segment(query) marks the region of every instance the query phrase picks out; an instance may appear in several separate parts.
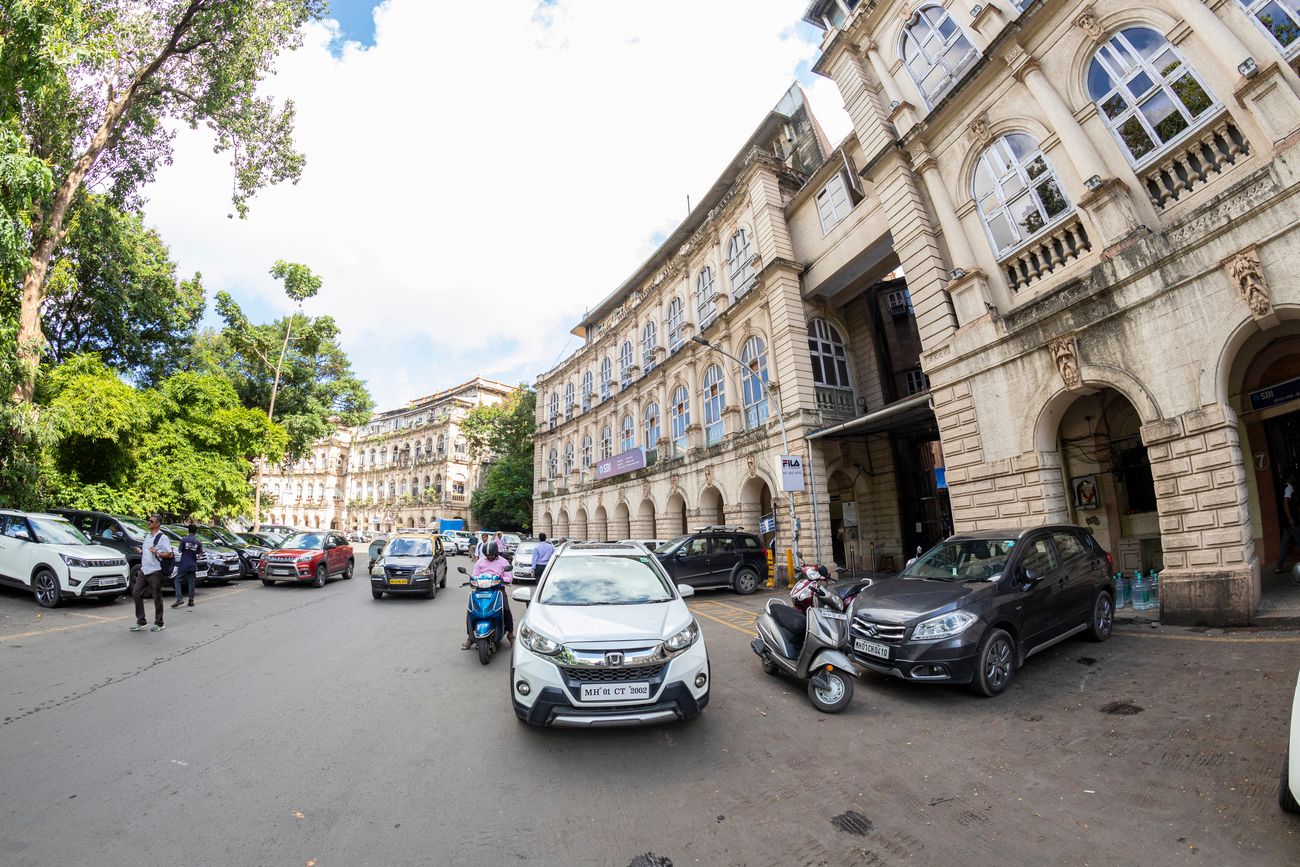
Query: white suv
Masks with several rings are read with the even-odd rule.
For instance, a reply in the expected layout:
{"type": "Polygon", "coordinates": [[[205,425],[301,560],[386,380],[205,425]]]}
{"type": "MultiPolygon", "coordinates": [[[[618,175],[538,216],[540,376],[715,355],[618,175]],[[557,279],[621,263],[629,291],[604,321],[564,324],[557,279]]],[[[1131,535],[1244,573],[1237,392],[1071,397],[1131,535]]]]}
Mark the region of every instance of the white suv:
{"type": "Polygon", "coordinates": [[[531,604],[519,624],[511,660],[510,690],[514,709],[520,720],[539,726],[589,727],[650,724],[688,718],[699,714],[709,702],[710,665],[701,630],[683,599],[695,592],[687,585],[674,585],[656,557],[638,543],[571,543],[558,548],[537,588],[516,588],[512,598],[531,604]]]}
{"type": "Polygon", "coordinates": [[[110,603],[127,590],[129,573],[127,561],[119,551],[103,546],[95,545],[67,519],[57,515],[0,510],[0,582],[32,591],[38,604],[47,608],[57,607],[64,598],[94,597],[110,603]]]}

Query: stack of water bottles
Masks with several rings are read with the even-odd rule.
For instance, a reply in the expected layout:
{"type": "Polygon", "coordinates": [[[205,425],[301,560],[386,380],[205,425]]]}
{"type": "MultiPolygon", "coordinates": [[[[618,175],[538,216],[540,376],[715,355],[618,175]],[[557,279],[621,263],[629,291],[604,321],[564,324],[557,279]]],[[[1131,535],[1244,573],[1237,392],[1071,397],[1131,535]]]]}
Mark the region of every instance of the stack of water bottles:
{"type": "Polygon", "coordinates": [[[1116,610],[1128,607],[1138,611],[1152,610],[1159,607],[1158,572],[1153,568],[1145,577],[1140,569],[1134,571],[1130,579],[1121,571],[1114,575],[1114,598],[1116,610]]]}

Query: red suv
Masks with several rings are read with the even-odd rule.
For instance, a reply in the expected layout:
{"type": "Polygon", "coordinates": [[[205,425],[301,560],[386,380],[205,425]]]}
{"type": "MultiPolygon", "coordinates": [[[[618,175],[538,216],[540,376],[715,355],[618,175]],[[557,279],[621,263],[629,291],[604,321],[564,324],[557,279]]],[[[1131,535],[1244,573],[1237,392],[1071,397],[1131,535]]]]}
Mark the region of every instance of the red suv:
{"type": "Polygon", "coordinates": [[[352,548],[341,533],[334,531],[307,531],[293,534],[279,546],[262,557],[258,571],[264,585],[270,586],[279,581],[310,584],[315,587],[322,587],[330,577],[340,575],[345,579],[352,579],[355,565],[352,548]]]}

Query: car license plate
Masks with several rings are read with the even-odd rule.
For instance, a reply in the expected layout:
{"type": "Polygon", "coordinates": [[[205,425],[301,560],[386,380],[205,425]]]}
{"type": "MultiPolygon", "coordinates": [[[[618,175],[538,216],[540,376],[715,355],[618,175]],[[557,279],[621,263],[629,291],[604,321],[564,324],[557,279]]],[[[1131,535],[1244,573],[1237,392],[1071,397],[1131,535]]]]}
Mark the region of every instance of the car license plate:
{"type": "Polygon", "coordinates": [[[409,584],[409,579],[405,578],[390,578],[387,582],[391,585],[405,585],[409,584]]]}
{"type": "Polygon", "coordinates": [[[582,701],[599,702],[628,702],[650,699],[650,684],[646,682],[630,682],[628,683],[582,683],[581,688],[581,697],[582,701]]]}
{"type": "Polygon", "coordinates": [[[890,658],[890,647],[887,645],[868,641],[861,639],[855,639],[854,644],[855,651],[861,652],[866,654],[887,660],[890,658]]]}
{"type": "Polygon", "coordinates": [[[117,578],[107,578],[105,579],[100,579],[99,584],[100,587],[115,587],[123,585],[123,579],[117,578]]]}
{"type": "Polygon", "coordinates": [[[276,568],[269,571],[273,574],[278,575],[293,575],[294,571],[289,568],[276,568]]]}

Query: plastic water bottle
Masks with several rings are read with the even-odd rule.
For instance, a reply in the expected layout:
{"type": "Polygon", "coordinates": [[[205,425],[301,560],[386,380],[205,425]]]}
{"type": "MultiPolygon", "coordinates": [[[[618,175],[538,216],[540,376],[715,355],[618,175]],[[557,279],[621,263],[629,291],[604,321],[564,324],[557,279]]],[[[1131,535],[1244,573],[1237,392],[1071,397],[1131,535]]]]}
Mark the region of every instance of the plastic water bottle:
{"type": "Polygon", "coordinates": [[[1142,611],[1147,610],[1151,607],[1150,600],[1149,586],[1140,570],[1135,570],[1131,586],[1132,602],[1132,606],[1135,610],[1142,611]]]}
{"type": "Polygon", "coordinates": [[[1131,604],[1131,588],[1128,580],[1121,570],[1114,575],[1115,593],[1115,608],[1118,610],[1127,607],[1131,604]]]}
{"type": "Polygon", "coordinates": [[[1151,603],[1149,608],[1155,608],[1159,607],[1158,572],[1153,568],[1149,573],[1147,581],[1151,603]]]}

